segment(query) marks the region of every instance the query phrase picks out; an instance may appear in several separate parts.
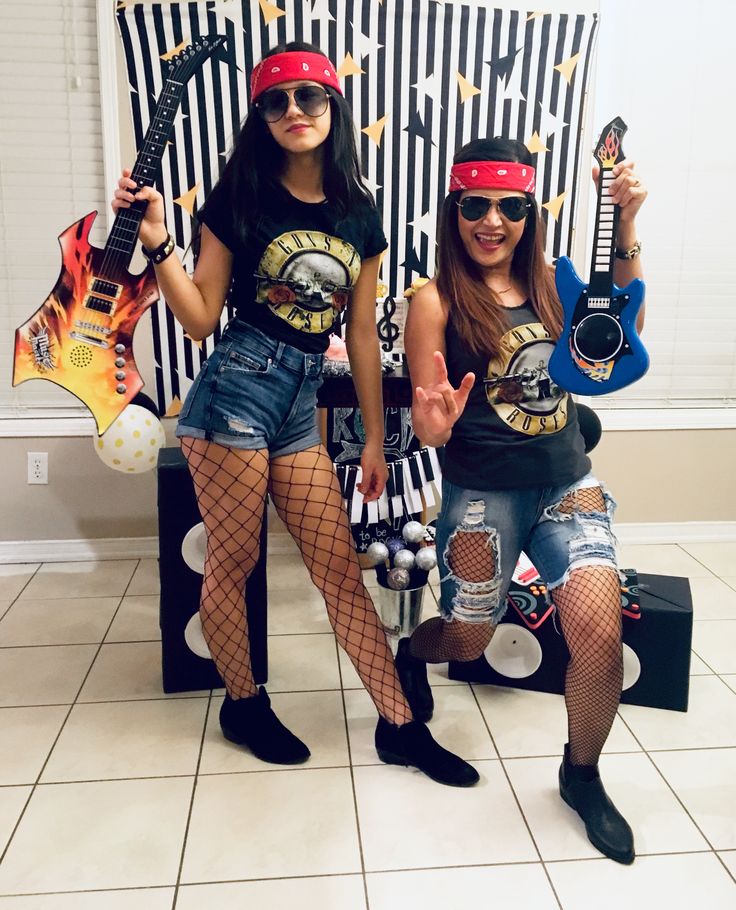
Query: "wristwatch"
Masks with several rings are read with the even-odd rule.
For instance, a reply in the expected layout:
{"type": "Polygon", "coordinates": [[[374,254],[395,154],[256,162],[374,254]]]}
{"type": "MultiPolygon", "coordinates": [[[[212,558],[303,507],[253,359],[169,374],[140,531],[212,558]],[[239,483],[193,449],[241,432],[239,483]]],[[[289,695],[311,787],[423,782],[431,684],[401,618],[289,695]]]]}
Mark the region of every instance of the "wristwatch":
{"type": "Polygon", "coordinates": [[[642,246],[640,241],[637,240],[631,248],[627,250],[623,250],[618,248],[615,249],[615,257],[621,260],[630,260],[634,259],[640,255],[642,246]]]}

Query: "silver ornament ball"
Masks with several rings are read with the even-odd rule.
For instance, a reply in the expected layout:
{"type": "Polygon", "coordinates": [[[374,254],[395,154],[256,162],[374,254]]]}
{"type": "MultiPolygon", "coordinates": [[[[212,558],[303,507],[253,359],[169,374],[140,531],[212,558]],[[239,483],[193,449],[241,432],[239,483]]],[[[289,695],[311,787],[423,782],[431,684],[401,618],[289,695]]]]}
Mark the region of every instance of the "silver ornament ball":
{"type": "Polygon", "coordinates": [[[425,571],[429,571],[437,565],[437,560],[436,549],[433,547],[421,547],[415,555],[415,560],[417,567],[425,571]]]}
{"type": "Polygon", "coordinates": [[[375,541],[369,545],[366,551],[366,555],[372,567],[384,562],[388,559],[389,553],[388,549],[385,544],[379,541],[375,541]]]}
{"type": "Polygon", "coordinates": [[[392,568],[387,574],[387,582],[390,588],[397,590],[404,590],[409,586],[410,576],[408,569],[398,568],[392,568]]]}
{"type": "Polygon", "coordinates": [[[418,543],[423,539],[425,530],[423,525],[417,521],[410,521],[405,524],[402,529],[402,535],[405,541],[409,543],[418,543]]]}
{"type": "Polygon", "coordinates": [[[415,554],[411,551],[407,549],[400,550],[394,555],[393,562],[394,567],[409,570],[415,565],[415,554]]]}

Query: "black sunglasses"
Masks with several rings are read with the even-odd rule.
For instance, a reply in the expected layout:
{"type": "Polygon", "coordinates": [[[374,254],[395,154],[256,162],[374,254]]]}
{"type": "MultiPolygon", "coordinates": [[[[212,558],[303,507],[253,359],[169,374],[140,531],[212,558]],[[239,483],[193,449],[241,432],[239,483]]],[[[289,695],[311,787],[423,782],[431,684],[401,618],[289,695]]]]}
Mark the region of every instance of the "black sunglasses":
{"type": "Polygon", "coordinates": [[[533,205],[522,197],[513,197],[493,198],[482,196],[467,196],[456,203],[463,218],[469,221],[477,221],[485,217],[492,205],[496,206],[501,216],[512,222],[518,222],[524,219],[533,205]]]}
{"type": "Polygon", "coordinates": [[[291,90],[279,89],[273,89],[266,92],[254,103],[261,117],[267,122],[273,123],[278,121],[286,114],[292,97],[303,114],[310,117],[318,117],[325,113],[329,102],[329,96],[323,88],[317,85],[303,85],[291,90]]]}

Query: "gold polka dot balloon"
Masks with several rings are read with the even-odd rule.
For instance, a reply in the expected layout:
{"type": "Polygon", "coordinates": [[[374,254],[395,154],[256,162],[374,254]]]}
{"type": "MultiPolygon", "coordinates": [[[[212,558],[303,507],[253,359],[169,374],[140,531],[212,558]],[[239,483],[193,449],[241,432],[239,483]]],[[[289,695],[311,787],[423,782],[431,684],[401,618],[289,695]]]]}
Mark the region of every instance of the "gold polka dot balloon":
{"type": "Polygon", "coordinates": [[[165,435],[163,427],[159,419],[147,409],[138,405],[129,404],[102,436],[94,440],[95,450],[104,464],[113,469],[124,473],[137,474],[151,470],[157,465],[158,451],[165,443],[165,435]]]}

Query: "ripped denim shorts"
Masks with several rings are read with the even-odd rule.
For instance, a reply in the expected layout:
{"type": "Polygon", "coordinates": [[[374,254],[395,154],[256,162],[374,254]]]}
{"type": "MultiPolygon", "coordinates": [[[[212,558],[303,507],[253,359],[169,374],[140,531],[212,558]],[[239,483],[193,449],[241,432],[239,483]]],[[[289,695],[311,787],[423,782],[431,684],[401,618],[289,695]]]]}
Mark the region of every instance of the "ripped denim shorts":
{"type": "Polygon", "coordinates": [[[463,489],[444,479],[442,506],[437,523],[436,543],[441,582],[440,610],[446,620],[498,624],[506,610],[508,588],[520,553],[524,551],[536,567],[549,591],[563,585],[572,569],[596,565],[617,568],[615,542],[611,527],[615,501],[591,473],[572,483],[556,487],[481,491],[463,489]],[[598,509],[590,505],[599,498],[598,509]]]}
{"type": "Polygon", "coordinates": [[[289,454],[319,445],[321,441],[316,419],[316,393],[322,383],[323,354],[307,353],[268,336],[255,327],[236,319],[228,324],[220,340],[208,358],[188,393],[178,420],[176,436],[204,439],[232,448],[268,449],[271,457],[289,454]]]}

